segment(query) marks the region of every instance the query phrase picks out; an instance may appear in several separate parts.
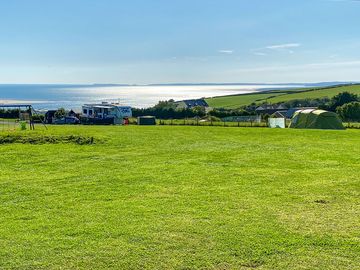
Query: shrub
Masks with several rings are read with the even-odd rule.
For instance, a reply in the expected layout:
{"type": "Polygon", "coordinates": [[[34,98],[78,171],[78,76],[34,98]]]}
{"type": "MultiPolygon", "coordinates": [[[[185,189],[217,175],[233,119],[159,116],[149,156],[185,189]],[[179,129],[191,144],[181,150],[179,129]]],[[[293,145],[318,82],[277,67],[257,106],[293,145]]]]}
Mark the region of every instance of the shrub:
{"type": "Polygon", "coordinates": [[[355,94],[347,92],[342,92],[332,98],[329,105],[328,109],[335,112],[338,106],[339,107],[349,103],[359,101],[359,97],[355,94]]]}
{"type": "Polygon", "coordinates": [[[359,122],[360,120],[360,102],[352,102],[343,105],[337,108],[337,112],[343,120],[348,121],[352,121],[359,122]]]}
{"type": "Polygon", "coordinates": [[[59,119],[63,118],[66,114],[66,112],[64,108],[59,108],[55,113],[55,118],[59,119]]]}

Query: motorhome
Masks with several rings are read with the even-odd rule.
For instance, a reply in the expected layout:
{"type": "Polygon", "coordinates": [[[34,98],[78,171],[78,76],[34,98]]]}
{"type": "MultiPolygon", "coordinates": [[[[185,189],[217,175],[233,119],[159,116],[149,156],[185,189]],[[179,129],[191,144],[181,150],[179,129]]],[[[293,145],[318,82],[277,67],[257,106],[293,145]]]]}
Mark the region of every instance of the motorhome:
{"type": "Polygon", "coordinates": [[[104,123],[105,124],[114,124],[121,125],[127,122],[128,118],[132,117],[132,110],[130,106],[123,106],[117,103],[102,102],[98,104],[84,104],[82,107],[82,119],[89,123],[98,124],[104,123]]]}

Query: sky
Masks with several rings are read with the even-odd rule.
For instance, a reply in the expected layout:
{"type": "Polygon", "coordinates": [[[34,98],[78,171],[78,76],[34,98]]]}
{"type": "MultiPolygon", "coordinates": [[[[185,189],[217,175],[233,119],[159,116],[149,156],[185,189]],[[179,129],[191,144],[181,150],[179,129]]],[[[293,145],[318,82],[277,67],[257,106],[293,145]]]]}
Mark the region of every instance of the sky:
{"type": "Polygon", "coordinates": [[[118,83],[139,84],[162,83],[232,83],[258,83],[344,81],[360,81],[360,0],[150,0],[63,0],[59,1],[43,0],[0,0],[0,83],[118,83]]]}

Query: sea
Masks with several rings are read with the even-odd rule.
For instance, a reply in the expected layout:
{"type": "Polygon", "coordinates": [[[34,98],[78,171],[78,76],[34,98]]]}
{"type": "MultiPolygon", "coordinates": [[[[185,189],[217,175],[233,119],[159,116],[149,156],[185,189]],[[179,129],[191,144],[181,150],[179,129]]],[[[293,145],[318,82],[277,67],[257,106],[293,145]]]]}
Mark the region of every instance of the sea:
{"type": "Polygon", "coordinates": [[[121,104],[139,108],[144,108],[152,106],[161,101],[172,99],[179,100],[221,96],[257,92],[271,89],[298,88],[305,87],[305,85],[288,84],[290,85],[281,84],[277,85],[273,84],[225,84],[167,85],[102,85],[98,84],[90,85],[33,84],[0,84],[0,104],[31,104],[36,110],[44,110],[60,108],[79,110],[83,104],[90,103],[113,102],[117,102],[121,104]]]}

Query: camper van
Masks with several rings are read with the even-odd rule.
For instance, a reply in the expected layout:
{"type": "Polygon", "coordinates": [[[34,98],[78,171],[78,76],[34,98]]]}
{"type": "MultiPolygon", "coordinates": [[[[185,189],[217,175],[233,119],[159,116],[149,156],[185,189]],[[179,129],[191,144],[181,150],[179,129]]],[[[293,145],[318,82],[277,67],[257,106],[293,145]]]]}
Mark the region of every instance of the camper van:
{"type": "Polygon", "coordinates": [[[82,106],[82,120],[87,123],[96,124],[114,124],[121,125],[127,122],[128,118],[132,117],[132,110],[130,106],[123,106],[117,103],[103,102],[99,104],[86,104],[82,106]]]}

